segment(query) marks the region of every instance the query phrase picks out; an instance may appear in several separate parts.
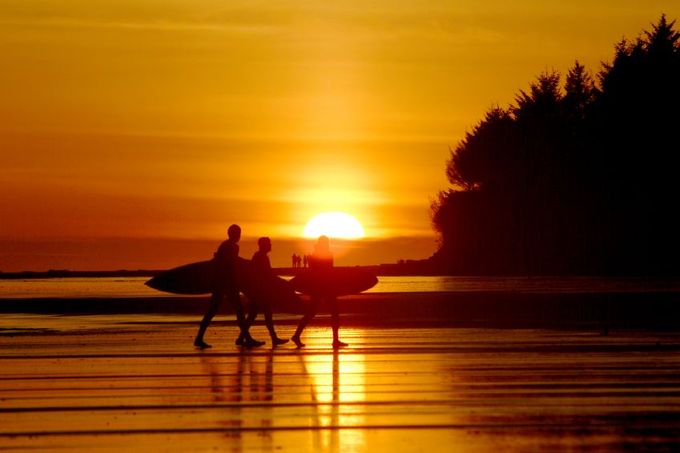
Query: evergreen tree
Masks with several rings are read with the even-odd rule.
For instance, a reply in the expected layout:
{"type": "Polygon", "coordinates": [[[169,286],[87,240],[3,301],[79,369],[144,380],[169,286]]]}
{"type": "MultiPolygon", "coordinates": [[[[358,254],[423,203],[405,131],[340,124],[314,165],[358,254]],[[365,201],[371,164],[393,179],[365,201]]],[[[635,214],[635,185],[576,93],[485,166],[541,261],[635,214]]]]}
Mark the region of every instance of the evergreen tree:
{"type": "Polygon", "coordinates": [[[441,247],[434,258],[451,272],[488,273],[679,273],[677,255],[680,251],[680,221],[676,220],[675,208],[680,197],[676,174],[680,160],[680,147],[675,131],[680,120],[680,34],[663,15],[658,23],[633,42],[622,41],[616,46],[613,63],[602,66],[597,85],[578,60],[568,72],[563,87],[557,72],[542,73],[527,91],[521,91],[508,109],[496,107],[453,149],[445,171],[453,188],[441,194],[433,206],[433,224],[441,236],[441,247]]]}

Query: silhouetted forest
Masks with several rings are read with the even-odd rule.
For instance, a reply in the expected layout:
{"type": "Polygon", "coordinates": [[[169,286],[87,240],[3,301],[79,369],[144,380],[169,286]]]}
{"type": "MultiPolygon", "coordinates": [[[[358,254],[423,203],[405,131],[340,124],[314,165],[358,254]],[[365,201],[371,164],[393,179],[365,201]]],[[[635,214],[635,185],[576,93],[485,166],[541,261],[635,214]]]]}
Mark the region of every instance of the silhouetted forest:
{"type": "Polygon", "coordinates": [[[441,247],[432,260],[449,273],[488,274],[597,274],[678,275],[680,268],[680,34],[663,15],[658,23],[634,41],[623,40],[616,46],[613,63],[604,65],[594,77],[577,61],[564,78],[557,72],[544,73],[525,91],[520,91],[513,106],[492,108],[452,151],[446,170],[452,188],[441,193],[433,205],[433,224],[441,236],[441,247]]]}

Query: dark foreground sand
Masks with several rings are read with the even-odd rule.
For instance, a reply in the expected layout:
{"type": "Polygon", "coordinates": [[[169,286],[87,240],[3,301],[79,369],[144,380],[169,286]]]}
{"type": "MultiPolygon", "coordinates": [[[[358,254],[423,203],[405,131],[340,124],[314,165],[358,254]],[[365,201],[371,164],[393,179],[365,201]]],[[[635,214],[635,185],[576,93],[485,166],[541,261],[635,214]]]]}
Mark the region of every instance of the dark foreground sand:
{"type": "MultiPolygon", "coordinates": [[[[72,316],[35,314],[1,314],[0,327],[0,449],[148,451],[399,451],[550,451],[584,449],[677,451],[680,447],[680,333],[613,330],[605,337],[596,329],[524,329],[462,328],[404,324],[345,327],[341,335],[351,345],[335,353],[330,347],[330,331],[316,324],[306,332],[307,349],[297,350],[290,345],[242,351],[232,344],[237,328],[223,321],[211,328],[206,339],[216,347],[202,352],[191,348],[197,316],[137,314],[72,316]]],[[[278,330],[284,338],[292,334],[294,318],[285,317],[278,330]]],[[[264,327],[254,326],[255,337],[265,338],[264,327]]]]}
{"type": "MultiPolygon", "coordinates": [[[[407,327],[467,327],[612,329],[680,330],[680,291],[676,288],[663,288],[647,289],[635,287],[631,290],[618,291],[610,289],[599,291],[577,290],[478,290],[447,292],[407,293],[370,293],[340,297],[338,306],[345,317],[344,325],[392,327],[398,326],[407,327]]],[[[0,313],[73,314],[189,314],[199,317],[207,310],[209,296],[166,297],[159,293],[159,297],[51,298],[14,299],[0,298],[0,313]]],[[[303,296],[302,304],[275,307],[278,312],[300,314],[307,299],[303,296]]]]}

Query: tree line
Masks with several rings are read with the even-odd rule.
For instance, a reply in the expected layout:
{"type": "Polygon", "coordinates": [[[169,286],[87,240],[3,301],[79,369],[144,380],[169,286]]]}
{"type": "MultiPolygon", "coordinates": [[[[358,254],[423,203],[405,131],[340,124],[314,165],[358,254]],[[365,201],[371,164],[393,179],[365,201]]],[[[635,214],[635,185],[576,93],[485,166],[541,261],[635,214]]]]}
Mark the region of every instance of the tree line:
{"type": "Polygon", "coordinates": [[[516,95],[515,102],[507,108],[493,107],[452,151],[445,171],[452,187],[440,193],[432,208],[433,225],[440,236],[440,248],[431,259],[443,272],[467,274],[506,274],[677,275],[680,268],[680,119],[680,36],[674,24],[664,17],[634,41],[622,40],[616,47],[612,63],[604,64],[594,78],[578,60],[563,78],[557,71],[544,73],[516,95]]]}

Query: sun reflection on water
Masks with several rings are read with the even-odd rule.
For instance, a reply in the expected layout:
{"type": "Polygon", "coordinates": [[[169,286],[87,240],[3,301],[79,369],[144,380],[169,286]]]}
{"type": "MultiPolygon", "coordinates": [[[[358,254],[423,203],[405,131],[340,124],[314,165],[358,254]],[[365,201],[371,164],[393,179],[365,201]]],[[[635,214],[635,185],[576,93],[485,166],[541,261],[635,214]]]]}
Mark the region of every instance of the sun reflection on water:
{"type": "Polygon", "coordinates": [[[328,403],[318,405],[318,417],[316,422],[320,426],[332,429],[322,430],[318,443],[315,447],[337,451],[365,446],[365,433],[361,430],[348,429],[354,426],[361,426],[365,424],[365,416],[363,410],[351,405],[345,405],[341,407],[341,403],[361,402],[366,400],[365,377],[365,358],[363,354],[344,354],[334,351],[332,355],[312,356],[305,356],[304,365],[311,380],[312,399],[318,403],[328,403]],[[334,429],[341,426],[343,429],[334,429]]]}

